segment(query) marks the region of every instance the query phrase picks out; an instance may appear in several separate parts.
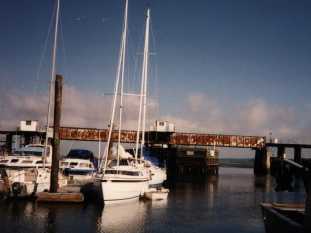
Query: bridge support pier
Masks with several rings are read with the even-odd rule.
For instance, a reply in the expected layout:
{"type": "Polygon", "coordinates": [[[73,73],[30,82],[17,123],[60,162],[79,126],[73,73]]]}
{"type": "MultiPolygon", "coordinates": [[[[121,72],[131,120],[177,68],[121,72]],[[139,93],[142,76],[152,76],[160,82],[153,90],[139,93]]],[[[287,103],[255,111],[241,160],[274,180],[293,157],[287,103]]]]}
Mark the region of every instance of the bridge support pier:
{"type": "Polygon", "coordinates": [[[12,134],[7,134],[6,137],[6,146],[8,150],[9,153],[13,152],[12,151],[12,143],[13,141],[12,134]]]}
{"type": "Polygon", "coordinates": [[[301,147],[295,147],[294,150],[294,161],[298,163],[302,162],[301,161],[301,147]]]}
{"type": "Polygon", "coordinates": [[[257,175],[265,175],[269,172],[270,168],[270,154],[268,153],[266,148],[262,148],[260,149],[256,149],[255,152],[254,169],[254,174],[257,175]]]}
{"type": "Polygon", "coordinates": [[[277,157],[280,158],[284,158],[285,152],[285,147],[283,146],[278,146],[277,151],[277,157]]]}

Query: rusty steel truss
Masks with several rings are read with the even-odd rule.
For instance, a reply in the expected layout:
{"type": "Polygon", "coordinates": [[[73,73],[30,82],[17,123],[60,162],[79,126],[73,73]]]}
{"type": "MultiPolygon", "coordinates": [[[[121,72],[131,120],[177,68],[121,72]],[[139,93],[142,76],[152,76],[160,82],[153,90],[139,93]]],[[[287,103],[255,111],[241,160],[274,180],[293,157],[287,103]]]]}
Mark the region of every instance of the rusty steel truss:
{"type": "MultiPolygon", "coordinates": [[[[174,133],[158,132],[152,132],[146,132],[146,143],[151,145],[159,143],[166,144],[174,145],[195,146],[211,146],[215,145],[219,147],[253,148],[263,147],[265,144],[265,137],[255,136],[226,135],[214,134],[183,133],[176,132],[174,133]]],[[[107,141],[108,137],[108,129],[81,128],[63,127],[60,130],[60,138],[63,140],[96,141],[107,141]]],[[[137,134],[136,131],[123,130],[121,134],[121,143],[135,143],[137,134]]],[[[117,141],[118,133],[117,131],[114,131],[112,135],[112,141],[117,141]]]]}

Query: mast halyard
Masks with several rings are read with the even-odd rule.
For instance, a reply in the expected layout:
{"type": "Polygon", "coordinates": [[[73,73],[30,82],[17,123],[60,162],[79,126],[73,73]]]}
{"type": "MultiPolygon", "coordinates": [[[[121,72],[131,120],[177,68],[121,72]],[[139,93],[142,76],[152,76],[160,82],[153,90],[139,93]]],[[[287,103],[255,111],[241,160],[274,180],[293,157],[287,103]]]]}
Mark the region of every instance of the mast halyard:
{"type": "MultiPolygon", "coordinates": [[[[108,160],[109,147],[110,147],[113,128],[114,123],[116,106],[118,94],[118,92],[120,88],[120,75],[121,77],[121,87],[122,99],[123,97],[123,83],[124,71],[125,49],[126,42],[127,24],[127,23],[128,0],[126,0],[125,11],[123,29],[121,41],[119,57],[118,66],[117,70],[115,87],[114,91],[113,104],[110,122],[108,136],[107,143],[104,152],[103,157],[105,157],[104,163],[104,167],[103,169],[102,162],[101,163],[99,167],[99,171],[103,170],[104,175],[105,173],[108,160]]],[[[120,144],[121,130],[121,125],[122,116],[123,100],[120,99],[120,114],[119,119],[120,117],[119,128],[118,147],[118,149],[120,144]]],[[[118,165],[119,163],[119,154],[117,150],[118,158],[118,165]]]]}
{"type": "Polygon", "coordinates": [[[46,134],[44,154],[43,163],[43,167],[45,167],[46,162],[46,158],[48,155],[48,149],[47,151],[48,145],[48,133],[50,121],[51,108],[52,96],[53,89],[53,85],[55,81],[56,67],[56,60],[58,32],[59,18],[60,4],[60,0],[56,0],[56,10],[55,23],[54,40],[52,54],[52,61],[51,78],[49,86],[49,90],[48,107],[47,121],[46,128],[46,134]]]}

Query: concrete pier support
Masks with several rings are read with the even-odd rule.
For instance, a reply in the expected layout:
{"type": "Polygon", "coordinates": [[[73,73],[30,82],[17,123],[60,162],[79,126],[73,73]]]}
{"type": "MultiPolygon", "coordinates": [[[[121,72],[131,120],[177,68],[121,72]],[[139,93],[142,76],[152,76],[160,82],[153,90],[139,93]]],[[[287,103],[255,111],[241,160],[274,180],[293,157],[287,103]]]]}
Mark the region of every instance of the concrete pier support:
{"type": "Polygon", "coordinates": [[[7,134],[6,137],[6,148],[7,148],[9,153],[13,152],[12,151],[12,140],[13,142],[12,134],[7,134]]]}
{"type": "Polygon", "coordinates": [[[298,163],[302,162],[301,161],[301,147],[295,147],[294,150],[294,161],[298,163]]]}
{"type": "Polygon", "coordinates": [[[257,175],[265,175],[269,172],[270,168],[270,154],[268,153],[266,148],[262,148],[260,149],[256,149],[255,152],[254,169],[254,174],[257,175]]]}
{"type": "Polygon", "coordinates": [[[174,181],[176,178],[177,168],[176,163],[177,151],[175,147],[169,146],[167,150],[167,158],[166,162],[167,172],[167,178],[170,180],[174,181]]]}
{"type": "Polygon", "coordinates": [[[306,191],[305,211],[304,226],[305,233],[306,232],[311,232],[311,166],[310,168],[309,166],[305,168],[304,181],[304,183],[306,191]]]}
{"type": "Polygon", "coordinates": [[[278,146],[277,151],[277,157],[280,158],[284,158],[285,151],[285,147],[283,146],[278,146]]]}

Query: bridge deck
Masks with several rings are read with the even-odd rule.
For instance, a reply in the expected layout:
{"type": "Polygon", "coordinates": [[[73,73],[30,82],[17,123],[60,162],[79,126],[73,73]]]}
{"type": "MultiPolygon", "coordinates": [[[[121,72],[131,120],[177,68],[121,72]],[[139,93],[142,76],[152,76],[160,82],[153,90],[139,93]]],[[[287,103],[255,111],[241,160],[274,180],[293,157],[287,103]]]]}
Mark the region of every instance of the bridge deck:
{"type": "MultiPolygon", "coordinates": [[[[146,133],[146,143],[150,144],[163,143],[161,144],[180,145],[207,146],[212,146],[214,145],[224,147],[251,148],[254,148],[263,146],[265,141],[265,137],[255,136],[226,135],[216,134],[208,134],[186,133],[174,132],[176,133],[157,132],[151,131],[146,133]]],[[[62,127],[60,131],[60,138],[63,140],[70,140],[93,141],[107,141],[108,137],[108,129],[80,128],[62,127]]],[[[137,132],[133,131],[123,130],[121,134],[121,142],[126,143],[136,143],[136,138],[137,132]]],[[[118,134],[115,130],[112,135],[112,140],[117,141],[118,134]]]]}

